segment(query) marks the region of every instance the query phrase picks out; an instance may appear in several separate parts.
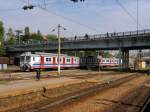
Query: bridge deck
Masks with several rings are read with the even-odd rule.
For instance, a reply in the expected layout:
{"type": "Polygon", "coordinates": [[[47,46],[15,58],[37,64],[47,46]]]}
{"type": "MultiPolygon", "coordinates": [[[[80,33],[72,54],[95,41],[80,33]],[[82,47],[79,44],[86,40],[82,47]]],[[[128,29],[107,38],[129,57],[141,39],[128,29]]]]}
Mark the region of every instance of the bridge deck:
{"type": "MultiPolygon", "coordinates": [[[[103,49],[109,49],[107,50],[123,48],[124,49],[150,49],[150,29],[147,30],[143,30],[127,32],[123,32],[115,33],[117,32],[97,35],[93,35],[77,36],[69,38],[64,38],[61,43],[61,49],[64,50],[84,50],[103,49]]],[[[6,48],[8,52],[18,52],[35,51],[45,51],[47,50],[52,51],[56,51],[57,49],[58,44],[57,41],[29,41],[27,42],[26,42],[14,45],[7,45],[6,48]]]]}

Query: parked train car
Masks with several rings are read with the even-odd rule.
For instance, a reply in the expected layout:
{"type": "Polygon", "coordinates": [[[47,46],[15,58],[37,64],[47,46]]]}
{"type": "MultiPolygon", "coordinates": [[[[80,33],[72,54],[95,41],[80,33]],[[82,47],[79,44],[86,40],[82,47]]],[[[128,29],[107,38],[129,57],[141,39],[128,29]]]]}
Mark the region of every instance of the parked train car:
{"type": "Polygon", "coordinates": [[[102,67],[115,67],[119,66],[119,59],[115,58],[107,58],[97,57],[90,56],[86,57],[81,57],[79,63],[80,61],[80,67],[83,68],[87,68],[102,67]]]}
{"type": "MultiPolygon", "coordinates": [[[[55,69],[58,67],[58,56],[57,54],[49,53],[25,53],[21,55],[20,58],[20,67],[22,71],[33,70],[38,68],[39,69],[48,69],[46,68],[55,69]]],[[[69,56],[62,54],[60,56],[60,67],[63,68],[74,68],[79,67],[79,58],[74,56],[69,56]]]]}
{"type": "Polygon", "coordinates": [[[98,67],[99,58],[98,60],[97,57],[89,56],[87,57],[80,57],[80,62],[79,60],[80,68],[91,68],[98,67]]]}

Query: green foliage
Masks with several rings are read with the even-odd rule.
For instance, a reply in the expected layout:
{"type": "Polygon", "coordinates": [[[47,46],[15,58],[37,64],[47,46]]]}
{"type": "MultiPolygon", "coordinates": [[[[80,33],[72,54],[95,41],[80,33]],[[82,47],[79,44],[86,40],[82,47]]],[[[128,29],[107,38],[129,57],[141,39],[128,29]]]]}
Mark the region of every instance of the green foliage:
{"type": "Polygon", "coordinates": [[[11,45],[16,43],[16,38],[14,33],[12,29],[13,28],[9,28],[7,34],[7,44],[11,44],[11,45]]]}
{"type": "Polygon", "coordinates": [[[108,52],[104,52],[102,56],[105,58],[111,58],[113,56],[108,52]]]}
{"type": "Polygon", "coordinates": [[[4,56],[6,53],[5,47],[2,45],[0,47],[0,56],[4,56]]]}
{"type": "Polygon", "coordinates": [[[38,37],[39,36],[43,36],[42,35],[40,31],[39,29],[37,32],[38,37]]]}
{"type": "Polygon", "coordinates": [[[8,39],[10,40],[7,41],[7,44],[12,45],[16,43],[16,39],[12,37],[8,39]]]}
{"type": "Polygon", "coordinates": [[[0,41],[2,42],[4,34],[4,30],[3,23],[4,22],[0,21],[0,41]]]}
{"type": "Polygon", "coordinates": [[[120,57],[121,54],[118,52],[115,57],[117,58],[121,58],[120,57]]]}
{"type": "Polygon", "coordinates": [[[43,36],[36,33],[32,33],[34,34],[31,34],[30,39],[35,40],[43,40],[43,36]]]}
{"type": "Polygon", "coordinates": [[[24,32],[24,36],[22,37],[22,41],[33,40],[39,40],[39,41],[43,40],[43,37],[39,29],[37,32],[38,33],[32,33],[31,35],[29,28],[30,27],[25,27],[24,32]]]}
{"type": "Polygon", "coordinates": [[[46,36],[46,40],[51,41],[57,41],[57,36],[55,35],[50,34],[46,36]]]}
{"type": "Polygon", "coordinates": [[[28,26],[26,28],[25,26],[24,33],[24,34],[29,36],[30,34],[30,30],[28,26]]]}
{"type": "Polygon", "coordinates": [[[3,23],[4,22],[0,21],[0,56],[1,56],[5,55],[5,51],[4,47],[2,43],[4,34],[4,30],[3,23]]]}
{"type": "MultiPolygon", "coordinates": [[[[57,41],[58,39],[56,35],[48,34],[50,35],[47,35],[45,36],[47,41],[57,41]]],[[[67,40],[63,37],[59,38],[61,39],[61,41],[67,40]]]]}
{"type": "Polygon", "coordinates": [[[30,31],[29,27],[25,27],[24,32],[23,41],[25,41],[29,39],[30,39],[30,31]]]}
{"type": "Polygon", "coordinates": [[[13,28],[9,28],[7,34],[7,36],[8,40],[10,38],[15,38],[15,35],[12,29],[13,28]]]}
{"type": "Polygon", "coordinates": [[[83,57],[84,56],[97,56],[98,55],[96,51],[66,51],[61,53],[66,54],[67,54],[71,56],[83,57]]]}
{"type": "Polygon", "coordinates": [[[85,54],[83,55],[88,56],[96,56],[96,54],[97,56],[96,51],[85,51],[85,54]]]}

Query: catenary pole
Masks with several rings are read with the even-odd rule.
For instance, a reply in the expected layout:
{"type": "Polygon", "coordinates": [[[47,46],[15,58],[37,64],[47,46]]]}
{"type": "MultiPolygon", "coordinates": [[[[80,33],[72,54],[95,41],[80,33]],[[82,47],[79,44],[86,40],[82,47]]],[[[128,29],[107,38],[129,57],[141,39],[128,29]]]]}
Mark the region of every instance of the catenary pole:
{"type": "Polygon", "coordinates": [[[58,60],[57,58],[58,64],[58,75],[60,75],[60,54],[61,52],[60,49],[61,51],[60,46],[60,27],[61,27],[59,23],[58,25],[58,60]]]}

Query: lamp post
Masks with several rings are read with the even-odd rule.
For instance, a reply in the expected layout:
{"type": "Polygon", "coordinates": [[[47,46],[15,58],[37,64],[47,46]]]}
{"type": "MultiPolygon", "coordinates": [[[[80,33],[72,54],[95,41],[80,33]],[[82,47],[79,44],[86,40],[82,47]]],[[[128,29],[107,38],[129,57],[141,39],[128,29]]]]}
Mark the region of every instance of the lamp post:
{"type": "MultiPolygon", "coordinates": [[[[59,23],[57,27],[57,33],[58,43],[58,57],[57,61],[58,63],[58,75],[60,75],[60,71],[61,73],[60,68],[61,68],[60,61],[61,47],[61,43],[60,34],[61,27],[63,30],[66,30],[66,28],[62,27],[59,23]]],[[[51,30],[54,31],[56,30],[56,29],[51,30]]]]}

